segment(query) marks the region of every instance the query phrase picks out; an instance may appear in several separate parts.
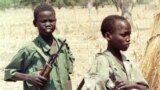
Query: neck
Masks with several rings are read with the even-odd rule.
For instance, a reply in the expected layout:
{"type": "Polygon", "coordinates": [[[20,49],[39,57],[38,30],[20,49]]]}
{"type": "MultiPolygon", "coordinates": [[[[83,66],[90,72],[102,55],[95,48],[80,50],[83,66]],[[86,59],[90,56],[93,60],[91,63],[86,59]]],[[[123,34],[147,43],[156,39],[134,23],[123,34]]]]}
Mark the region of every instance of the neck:
{"type": "Polygon", "coordinates": [[[53,36],[52,35],[48,36],[46,36],[40,35],[46,43],[50,46],[52,45],[53,40],[53,36]]]}
{"type": "Polygon", "coordinates": [[[107,50],[111,52],[114,56],[120,60],[122,60],[122,58],[120,50],[114,48],[109,45],[108,46],[107,50]]]}

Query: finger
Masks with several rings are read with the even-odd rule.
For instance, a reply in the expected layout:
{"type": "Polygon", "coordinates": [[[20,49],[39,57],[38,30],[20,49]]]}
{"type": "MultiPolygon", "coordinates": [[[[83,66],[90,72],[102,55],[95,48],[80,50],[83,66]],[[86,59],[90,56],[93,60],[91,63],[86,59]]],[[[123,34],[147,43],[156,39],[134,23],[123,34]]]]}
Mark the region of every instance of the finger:
{"type": "Polygon", "coordinates": [[[47,85],[42,82],[38,82],[37,85],[39,85],[37,86],[41,88],[45,86],[45,85],[47,85]]]}
{"type": "Polygon", "coordinates": [[[32,83],[35,87],[39,87],[39,88],[43,87],[43,84],[40,82],[39,82],[38,78],[36,81],[35,79],[32,83]]]}
{"type": "Polygon", "coordinates": [[[118,90],[122,90],[126,89],[126,86],[122,86],[118,88],[118,90]]]}
{"type": "Polygon", "coordinates": [[[38,77],[43,80],[47,81],[47,78],[44,77],[40,75],[38,77]]]}
{"type": "Polygon", "coordinates": [[[38,86],[43,86],[47,83],[47,79],[41,76],[36,76],[34,80],[37,85],[38,83],[38,86]]]}
{"type": "Polygon", "coordinates": [[[38,69],[40,70],[36,71],[36,75],[40,75],[40,74],[42,70],[43,69],[38,69]]]}
{"type": "Polygon", "coordinates": [[[41,81],[46,83],[48,81],[47,78],[43,77],[44,76],[39,76],[39,78],[41,81]]]}
{"type": "Polygon", "coordinates": [[[37,75],[40,75],[41,71],[37,71],[37,75]]]}
{"type": "Polygon", "coordinates": [[[130,89],[130,85],[126,85],[119,87],[118,90],[121,90],[128,89],[126,90],[130,89]]]}
{"type": "Polygon", "coordinates": [[[41,76],[38,76],[39,81],[38,79],[38,81],[42,83],[44,85],[46,85],[48,81],[45,77],[41,76]]]}
{"type": "Polygon", "coordinates": [[[123,83],[120,83],[116,86],[117,88],[127,85],[125,82],[121,82],[123,83]]]}
{"type": "Polygon", "coordinates": [[[35,81],[35,83],[39,86],[43,86],[43,81],[41,79],[37,78],[35,81]]]}
{"type": "Polygon", "coordinates": [[[115,83],[116,87],[117,86],[121,83],[125,81],[120,80],[116,80],[115,83]]]}

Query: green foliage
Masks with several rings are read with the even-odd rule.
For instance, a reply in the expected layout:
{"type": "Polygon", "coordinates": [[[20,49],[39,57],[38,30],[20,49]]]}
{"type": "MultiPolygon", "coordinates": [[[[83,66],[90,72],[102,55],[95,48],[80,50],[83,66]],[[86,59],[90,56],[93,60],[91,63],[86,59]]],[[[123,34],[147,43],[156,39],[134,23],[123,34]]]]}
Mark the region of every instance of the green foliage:
{"type": "Polygon", "coordinates": [[[1,10],[6,8],[10,8],[8,7],[12,6],[13,1],[11,0],[0,0],[0,8],[1,10]]]}
{"type": "Polygon", "coordinates": [[[37,4],[38,3],[42,2],[44,0],[20,0],[19,3],[20,6],[33,6],[37,4]]]}
{"type": "Polygon", "coordinates": [[[65,6],[64,0],[52,0],[51,2],[55,7],[56,5],[59,9],[64,6],[65,6]]]}
{"type": "Polygon", "coordinates": [[[137,3],[140,4],[145,4],[150,2],[152,0],[137,0],[137,3]]]}
{"type": "Polygon", "coordinates": [[[81,6],[85,6],[87,4],[88,0],[74,0],[76,3],[76,5],[81,6]]]}
{"type": "Polygon", "coordinates": [[[65,5],[70,6],[71,6],[75,5],[75,0],[64,0],[65,5]]]}
{"type": "MultiPolygon", "coordinates": [[[[0,0],[0,9],[13,8],[17,8],[28,7],[32,7],[32,8],[36,5],[41,2],[45,2],[47,0],[0,0]]],[[[68,6],[72,6],[72,7],[77,5],[80,6],[86,7],[88,2],[91,1],[91,0],[48,0],[50,1],[50,5],[51,4],[58,7],[59,8],[63,7],[66,6],[64,7],[68,6]]],[[[93,1],[93,3],[97,2],[99,4],[97,5],[101,5],[105,3],[103,2],[107,2],[112,0],[92,0],[93,1]]]]}

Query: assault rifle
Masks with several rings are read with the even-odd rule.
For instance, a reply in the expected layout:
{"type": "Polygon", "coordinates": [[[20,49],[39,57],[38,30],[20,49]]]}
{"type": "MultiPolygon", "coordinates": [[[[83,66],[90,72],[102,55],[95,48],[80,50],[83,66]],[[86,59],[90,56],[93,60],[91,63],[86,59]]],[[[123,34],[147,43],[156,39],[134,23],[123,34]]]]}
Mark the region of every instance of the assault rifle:
{"type": "MultiPolygon", "coordinates": [[[[56,60],[60,52],[65,44],[66,40],[64,40],[61,45],[57,52],[56,53],[56,54],[51,55],[51,57],[48,62],[44,65],[43,69],[40,71],[40,75],[46,78],[48,78],[52,69],[52,67],[56,60]]],[[[44,89],[40,89],[38,90],[42,90],[44,89]]]]}

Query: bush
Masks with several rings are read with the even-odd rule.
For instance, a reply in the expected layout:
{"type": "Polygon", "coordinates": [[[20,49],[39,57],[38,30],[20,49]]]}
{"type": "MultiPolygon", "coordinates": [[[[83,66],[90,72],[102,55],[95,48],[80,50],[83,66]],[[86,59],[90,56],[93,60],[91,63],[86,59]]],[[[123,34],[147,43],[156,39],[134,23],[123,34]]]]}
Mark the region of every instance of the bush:
{"type": "Polygon", "coordinates": [[[137,0],[137,3],[140,4],[145,4],[150,3],[148,2],[152,0],[137,0]]]}
{"type": "Polygon", "coordinates": [[[0,10],[4,10],[10,8],[15,8],[20,7],[20,1],[22,0],[0,0],[0,10]]]}
{"type": "Polygon", "coordinates": [[[12,4],[12,0],[0,0],[0,9],[3,10],[6,8],[10,8],[11,4],[12,4]]]}

